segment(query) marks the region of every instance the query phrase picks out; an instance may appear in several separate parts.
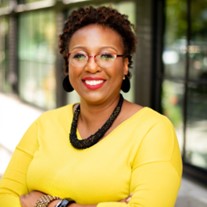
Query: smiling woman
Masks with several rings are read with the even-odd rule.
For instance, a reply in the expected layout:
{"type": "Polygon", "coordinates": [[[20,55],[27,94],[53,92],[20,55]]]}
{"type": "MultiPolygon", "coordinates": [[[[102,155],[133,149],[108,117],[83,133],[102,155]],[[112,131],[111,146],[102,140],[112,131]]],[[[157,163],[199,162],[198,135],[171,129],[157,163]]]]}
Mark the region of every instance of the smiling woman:
{"type": "Polygon", "coordinates": [[[80,98],[80,103],[71,104],[43,113],[29,128],[18,145],[4,176],[0,184],[0,205],[8,207],[119,207],[129,206],[160,207],[174,207],[181,179],[182,169],[181,157],[177,140],[172,124],[166,117],[147,107],[130,102],[123,98],[121,91],[126,92],[130,90],[129,69],[132,65],[132,56],[135,50],[135,35],[133,31],[133,26],[125,15],[110,7],[86,7],[73,11],[64,25],[63,32],[60,36],[60,52],[65,60],[66,76],[63,82],[64,89],[69,92],[75,90],[80,98]]]}

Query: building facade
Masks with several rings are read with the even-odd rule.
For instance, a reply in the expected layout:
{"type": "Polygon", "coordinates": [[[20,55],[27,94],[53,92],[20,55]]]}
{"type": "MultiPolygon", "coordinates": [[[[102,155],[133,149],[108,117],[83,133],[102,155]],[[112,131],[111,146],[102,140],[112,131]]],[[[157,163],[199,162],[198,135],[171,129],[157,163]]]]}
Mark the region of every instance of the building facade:
{"type": "Polygon", "coordinates": [[[72,10],[78,7],[91,5],[95,6],[106,5],[111,6],[128,15],[135,26],[137,37],[137,49],[134,59],[134,67],[132,71],[132,88],[129,94],[124,95],[127,99],[152,108],[168,116],[173,123],[176,129],[183,158],[185,172],[195,176],[199,179],[207,180],[207,0],[109,0],[9,0],[0,0],[0,93],[15,94],[23,101],[40,108],[51,109],[77,100],[76,93],[66,94],[62,88],[62,80],[64,76],[63,62],[58,51],[58,37],[60,33],[65,19],[72,10]]]}

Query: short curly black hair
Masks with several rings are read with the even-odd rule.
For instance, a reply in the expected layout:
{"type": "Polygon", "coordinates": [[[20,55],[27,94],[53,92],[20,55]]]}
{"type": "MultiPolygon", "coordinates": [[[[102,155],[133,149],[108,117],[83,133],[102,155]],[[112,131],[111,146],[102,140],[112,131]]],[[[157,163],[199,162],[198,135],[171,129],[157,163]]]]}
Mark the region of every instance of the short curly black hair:
{"type": "Polygon", "coordinates": [[[68,72],[68,48],[69,42],[73,34],[79,29],[85,26],[92,24],[97,24],[105,26],[110,28],[114,30],[122,37],[124,45],[124,53],[129,60],[129,67],[132,67],[132,55],[136,49],[136,39],[134,31],[134,25],[129,21],[127,16],[118,12],[117,10],[110,7],[103,6],[96,8],[90,6],[88,7],[84,7],[73,11],[66,21],[63,28],[63,33],[59,37],[59,45],[60,53],[62,54],[65,61],[65,72],[68,72]]]}

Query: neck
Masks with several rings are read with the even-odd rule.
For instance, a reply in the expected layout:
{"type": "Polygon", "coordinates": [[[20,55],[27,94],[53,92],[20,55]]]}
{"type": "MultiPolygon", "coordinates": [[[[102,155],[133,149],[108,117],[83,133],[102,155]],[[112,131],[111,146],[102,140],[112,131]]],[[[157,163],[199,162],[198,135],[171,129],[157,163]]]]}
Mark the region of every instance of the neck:
{"type": "Polygon", "coordinates": [[[89,130],[96,131],[109,117],[113,111],[117,104],[119,100],[120,96],[118,94],[118,96],[114,98],[114,99],[107,103],[104,102],[104,103],[97,105],[88,104],[86,101],[82,100],[81,99],[80,105],[81,111],[79,116],[79,120],[78,127],[82,125],[83,124],[89,130]]]}
{"type": "MultiPolygon", "coordinates": [[[[123,103],[124,100],[122,96],[120,96],[119,100],[116,106],[113,111],[113,112],[101,127],[99,127],[97,131],[84,139],[80,140],[77,139],[77,134],[76,134],[79,116],[81,111],[80,106],[78,106],[74,113],[73,120],[71,125],[70,136],[70,141],[73,146],[78,149],[84,149],[92,146],[97,143],[100,139],[102,139],[107,132],[110,128],[116,119],[120,112],[122,107],[123,103]]],[[[91,134],[91,131],[90,132],[91,134]]]]}

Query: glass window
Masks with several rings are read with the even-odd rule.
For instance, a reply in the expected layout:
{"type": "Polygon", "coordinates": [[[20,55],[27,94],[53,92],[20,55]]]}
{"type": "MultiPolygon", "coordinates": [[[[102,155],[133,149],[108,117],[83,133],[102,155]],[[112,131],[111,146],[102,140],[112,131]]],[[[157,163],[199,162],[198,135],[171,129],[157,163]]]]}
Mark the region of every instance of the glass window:
{"type": "Polygon", "coordinates": [[[191,83],[193,84],[189,84],[188,101],[187,109],[188,113],[187,119],[186,140],[186,150],[185,161],[192,164],[202,168],[207,169],[207,84],[201,83],[197,83],[199,84],[191,83]]]}
{"type": "Polygon", "coordinates": [[[197,1],[191,1],[191,43],[189,47],[190,58],[189,79],[193,81],[188,83],[188,89],[187,114],[186,144],[186,150],[185,161],[189,163],[202,168],[207,169],[207,105],[207,45],[206,41],[207,37],[207,0],[199,0],[197,1]]]}
{"type": "Polygon", "coordinates": [[[181,150],[183,149],[183,116],[182,109],[183,105],[184,85],[185,84],[169,80],[164,80],[163,83],[162,88],[163,86],[162,97],[162,106],[163,114],[167,116],[172,122],[176,129],[176,131],[177,135],[181,150]]]}
{"type": "Polygon", "coordinates": [[[207,74],[207,41],[206,43],[207,35],[207,0],[200,0],[196,1],[191,1],[191,21],[192,19],[191,28],[191,44],[189,48],[190,56],[190,79],[195,79],[199,80],[203,75],[203,74],[207,74]]]}
{"type": "Polygon", "coordinates": [[[26,13],[21,15],[19,21],[19,70],[19,82],[20,96],[26,101],[41,107],[49,109],[55,107],[55,66],[55,46],[56,42],[55,25],[55,18],[54,14],[50,11],[37,11],[39,12],[26,13]]]}
{"type": "Polygon", "coordinates": [[[163,111],[173,122],[179,134],[181,131],[181,138],[185,140],[185,147],[183,144],[183,140],[180,141],[182,148],[184,147],[184,162],[207,170],[207,98],[207,45],[206,41],[207,37],[207,0],[190,1],[171,0],[167,0],[166,15],[167,17],[166,22],[165,45],[163,54],[164,70],[164,79],[162,87],[163,92],[162,101],[163,111]],[[187,3],[191,3],[191,9],[187,11],[187,3]],[[188,32],[189,41],[187,42],[185,35],[188,32]],[[182,117],[182,112],[185,108],[185,117],[182,117]],[[186,17],[190,15],[190,22],[188,22],[186,17]],[[184,97],[188,98],[183,102],[184,97]],[[184,87],[184,83],[186,83],[186,88],[184,87]],[[186,137],[182,137],[184,133],[186,137]],[[185,124],[182,123],[185,119],[185,124]]]}
{"type": "MultiPolygon", "coordinates": [[[[133,2],[127,1],[129,2],[114,3],[110,3],[109,5],[116,9],[122,13],[126,14],[131,22],[135,25],[136,25],[136,14],[135,7],[136,9],[135,2],[133,2]]],[[[136,67],[135,64],[135,60],[133,63],[134,68],[130,69],[131,75],[132,73],[132,78],[130,80],[131,84],[131,88],[129,92],[127,93],[123,93],[124,97],[129,100],[134,101],[135,90],[134,85],[134,81],[133,76],[134,78],[134,72],[136,67]]],[[[68,102],[75,102],[79,101],[79,100],[78,96],[76,92],[73,92],[68,94],[68,102]]],[[[104,5],[108,5],[109,4],[104,4],[104,5]]]]}
{"type": "Polygon", "coordinates": [[[8,73],[8,31],[9,27],[8,20],[9,19],[1,17],[0,20],[0,55],[0,90],[5,91],[10,91],[10,87],[8,83],[9,74],[8,73]]]}
{"type": "Polygon", "coordinates": [[[163,58],[164,66],[164,73],[165,77],[172,78],[184,78],[185,74],[186,54],[186,31],[187,27],[186,16],[186,1],[184,0],[167,0],[166,3],[166,21],[165,28],[166,26],[164,41],[164,46],[163,58]]]}

